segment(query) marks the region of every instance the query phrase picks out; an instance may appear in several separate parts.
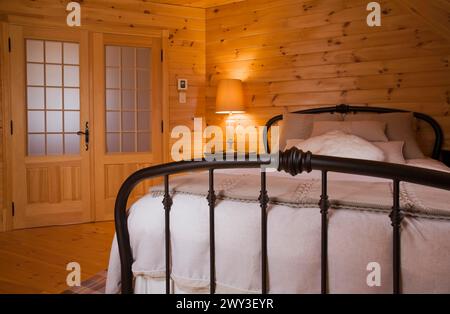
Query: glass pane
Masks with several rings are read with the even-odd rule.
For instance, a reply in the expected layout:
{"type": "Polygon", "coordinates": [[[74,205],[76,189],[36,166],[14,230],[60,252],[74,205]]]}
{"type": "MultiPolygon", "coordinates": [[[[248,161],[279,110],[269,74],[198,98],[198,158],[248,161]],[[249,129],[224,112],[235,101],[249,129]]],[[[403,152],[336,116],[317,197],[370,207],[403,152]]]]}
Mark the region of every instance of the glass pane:
{"type": "Polygon", "coordinates": [[[122,110],[134,110],[135,108],[134,103],[135,91],[131,90],[123,90],[122,93],[122,110]]]}
{"type": "Polygon", "coordinates": [[[118,112],[107,112],[106,115],[107,116],[106,127],[107,132],[121,131],[120,130],[120,113],[118,112]]]}
{"type": "Polygon", "coordinates": [[[151,138],[150,134],[151,124],[151,70],[151,48],[119,47],[105,46],[105,62],[106,92],[105,106],[107,110],[106,117],[106,122],[107,152],[136,152],[139,148],[139,151],[150,151],[151,147],[151,138]]]}
{"type": "Polygon", "coordinates": [[[30,155],[61,154],[65,153],[78,154],[80,149],[80,137],[75,134],[80,128],[80,111],[79,44],[66,42],[33,40],[26,40],[27,61],[32,63],[27,63],[27,106],[28,150],[30,155]],[[31,133],[44,133],[42,134],[29,134],[31,133]],[[67,132],[72,134],[61,134],[67,132]]]}
{"type": "Polygon", "coordinates": [[[138,133],[138,152],[150,152],[151,150],[151,138],[150,133],[146,133],[138,133]]]}
{"type": "Polygon", "coordinates": [[[107,152],[120,152],[120,138],[118,133],[107,133],[107,152]]]}
{"type": "Polygon", "coordinates": [[[64,86],[73,87],[79,87],[79,66],[64,66],[64,86]]]}
{"type": "Polygon", "coordinates": [[[139,90],[137,94],[138,108],[139,109],[147,110],[151,109],[150,104],[150,93],[149,91],[145,91],[139,90]]]}
{"type": "Polygon", "coordinates": [[[45,120],[44,111],[28,111],[28,132],[32,133],[37,132],[45,132],[45,120]]]}
{"type": "Polygon", "coordinates": [[[47,111],[47,132],[62,132],[62,111],[47,111]]]}
{"type": "Polygon", "coordinates": [[[129,47],[122,47],[122,67],[134,67],[135,65],[135,48],[129,47]]]}
{"type": "Polygon", "coordinates": [[[64,63],[67,64],[79,64],[79,44],[75,43],[64,43],[64,63]]]}
{"type": "Polygon", "coordinates": [[[120,66],[120,47],[114,46],[106,46],[106,66],[120,66]]]}
{"type": "Polygon", "coordinates": [[[63,144],[62,140],[63,138],[62,134],[47,134],[47,154],[49,155],[62,154],[63,152],[63,144]]]}
{"type": "Polygon", "coordinates": [[[28,87],[27,90],[27,105],[28,109],[44,109],[44,88],[42,87],[28,87]]]}
{"type": "Polygon", "coordinates": [[[65,88],[64,91],[64,108],[66,109],[70,109],[79,110],[80,106],[80,100],[79,89],[77,88],[65,88]]]}
{"type": "Polygon", "coordinates": [[[122,152],[135,152],[135,133],[122,133],[122,152]]]}
{"type": "Polygon", "coordinates": [[[122,131],[135,131],[135,113],[134,111],[132,112],[123,112],[122,115],[122,131]]]}
{"type": "Polygon", "coordinates": [[[36,156],[37,155],[44,155],[45,153],[45,135],[41,134],[29,134],[28,137],[28,155],[36,156]]]}
{"type": "Polygon", "coordinates": [[[150,112],[146,111],[142,112],[138,112],[138,130],[141,131],[149,131],[150,129],[150,112]]]}
{"type": "Polygon", "coordinates": [[[64,114],[64,132],[76,132],[80,130],[80,112],[78,111],[65,111],[64,114]]]}
{"type": "Polygon", "coordinates": [[[42,64],[32,64],[28,63],[27,66],[27,84],[30,85],[44,85],[44,65],[42,64]]]}
{"type": "Polygon", "coordinates": [[[45,59],[46,63],[62,63],[62,46],[61,42],[46,41],[45,44],[45,59]]]}
{"type": "Polygon", "coordinates": [[[65,143],[65,153],[68,154],[79,154],[80,152],[80,136],[79,136],[75,134],[66,134],[64,135],[65,143]]]}
{"type": "Polygon", "coordinates": [[[150,49],[148,48],[137,48],[136,55],[137,53],[137,67],[149,68],[150,62],[150,49]]]}
{"type": "Polygon", "coordinates": [[[46,85],[53,86],[61,86],[62,84],[62,66],[60,65],[46,65],[46,85]]]}
{"type": "Polygon", "coordinates": [[[135,87],[135,71],[134,69],[124,68],[126,69],[122,69],[122,85],[121,87],[125,89],[134,89],[135,87]]]}
{"type": "Polygon", "coordinates": [[[49,109],[62,109],[62,88],[46,88],[46,108],[49,109]]]}
{"type": "Polygon", "coordinates": [[[44,62],[44,45],[42,40],[26,40],[26,57],[28,62],[44,62]]]}
{"type": "Polygon", "coordinates": [[[107,89],[106,92],[106,106],[107,110],[119,110],[120,108],[120,91],[118,90],[107,89]]]}
{"type": "Polygon", "coordinates": [[[137,84],[137,88],[142,90],[143,89],[147,90],[151,88],[150,83],[150,72],[146,70],[137,70],[137,77],[138,81],[137,84]]]}
{"type": "Polygon", "coordinates": [[[108,68],[110,67],[106,68],[106,88],[119,88],[120,86],[120,72],[119,68],[108,68]]]}

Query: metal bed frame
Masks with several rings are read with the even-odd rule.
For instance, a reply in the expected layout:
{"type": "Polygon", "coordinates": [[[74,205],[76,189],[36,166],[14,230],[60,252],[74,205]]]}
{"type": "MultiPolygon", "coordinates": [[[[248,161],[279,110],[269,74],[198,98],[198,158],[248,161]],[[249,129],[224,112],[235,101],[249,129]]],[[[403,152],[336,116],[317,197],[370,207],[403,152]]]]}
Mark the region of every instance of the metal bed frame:
{"type": "MultiPolygon", "coordinates": [[[[321,214],[321,294],[328,293],[327,271],[328,265],[328,212],[330,204],[327,188],[327,172],[336,172],[390,179],[393,183],[393,206],[389,216],[391,221],[393,236],[392,250],[393,258],[393,294],[401,294],[401,262],[400,249],[401,243],[400,232],[403,215],[400,206],[400,181],[408,182],[442,189],[450,190],[450,173],[403,165],[365,160],[314,155],[310,152],[304,152],[294,147],[288,150],[279,152],[278,172],[283,170],[294,176],[304,171],[308,172],[315,170],[321,171],[321,194],[318,206],[321,214]]],[[[255,159],[247,158],[243,160],[186,161],[174,162],[142,169],[129,176],[122,185],[118,193],[115,204],[115,224],[121,264],[121,290],[123,294],[133,293],[132,255],[127,222],[127,203],[130,193],[137,184],[143,180],[158,177],[164,177],[164,191],[163,204],[165,215],[165,252],[166,274],[166,293],[170,294],[170,212],[173,201],[169,191],[169,176],[175,174],[196,170],[209,170],[209,188],[207,199],[209,206],[210,264],[210,293],[215,294],[215,225],[214,212],[216,200],[216,195],[214,189],[214,169],[249,168],[256,168],[269,164],[270,160],[259,156],[255,159]]],[[[269,196],[266,183],[266,172],[261,171],[261,187],[259,197],[261,212],[261,282],[263,295],[268,292],[267,279],[267,206],[269,202],[269,196]]],[[[301,114],[312,114],[328,112],[343,113],[370,112],[380,113],[395,112],[407,112],[402,110],[372,107],[360,107],[344,105],[306,110],[295,112],[301,114]]],[[[443,138],[443,133],[438,123],[428,115],[414,112],[414,116],[430,124],[435,133],[435,140],[432,157],[437,160],[440,154],[443,138]]],[[[276,122],[282,120],[282,115],[274,117],[267,122],[268,129],[276,122]]],[[[266,131],[265,136],[266,151],[269,152],[266,131]]]]}

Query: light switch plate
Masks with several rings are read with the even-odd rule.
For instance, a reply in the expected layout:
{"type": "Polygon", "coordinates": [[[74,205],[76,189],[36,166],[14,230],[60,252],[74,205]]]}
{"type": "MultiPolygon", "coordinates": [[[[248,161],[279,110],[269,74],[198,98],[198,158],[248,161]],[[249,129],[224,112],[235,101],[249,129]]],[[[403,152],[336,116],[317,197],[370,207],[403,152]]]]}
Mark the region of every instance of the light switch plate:
{"type": "Polygon", "coordinates": [[[179,103],[182,104],[186,103],[186,93],[184,92],[179,92],[179,103]]]}
{"type": "Polygon", "coordinates": [[[186,79],[178,79],[178,90],[180,91],[184,91],[188,89],[188,80],[186,79]]]}

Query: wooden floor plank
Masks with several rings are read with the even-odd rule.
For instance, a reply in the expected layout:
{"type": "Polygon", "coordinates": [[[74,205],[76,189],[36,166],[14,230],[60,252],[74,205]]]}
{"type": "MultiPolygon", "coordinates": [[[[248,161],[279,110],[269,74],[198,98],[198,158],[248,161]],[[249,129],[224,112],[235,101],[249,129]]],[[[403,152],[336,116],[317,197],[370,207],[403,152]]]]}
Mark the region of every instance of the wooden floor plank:
{"type": "Polygon", "coordinates": [[[67,263],[74,261],[79,263],[81,267],[81,278],[84,280],[107,268],[109,253],[114,233],[114,222],[103,222],[66,226],[50,227],[29,229],[0,233],[0,293],[59,293],[67,289],[66,280],[67,273],[66,268],[67,263]]]}

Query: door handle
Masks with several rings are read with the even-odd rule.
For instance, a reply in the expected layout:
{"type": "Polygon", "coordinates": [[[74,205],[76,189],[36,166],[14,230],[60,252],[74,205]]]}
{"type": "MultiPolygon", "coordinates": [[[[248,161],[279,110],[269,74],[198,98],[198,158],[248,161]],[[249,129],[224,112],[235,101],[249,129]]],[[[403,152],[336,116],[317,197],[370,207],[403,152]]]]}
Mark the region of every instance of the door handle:
{"type": "Polygon", "coordinates": [[[83,133],[83,131],[79,131],[78,130],[77,135],[81,136],[82,135],[86,136],[85,137],[85,150],[87,151],[89,147],[89,125],[87,121],[85,124],[85,129],[83,133]]]}

